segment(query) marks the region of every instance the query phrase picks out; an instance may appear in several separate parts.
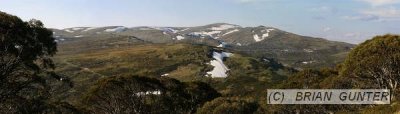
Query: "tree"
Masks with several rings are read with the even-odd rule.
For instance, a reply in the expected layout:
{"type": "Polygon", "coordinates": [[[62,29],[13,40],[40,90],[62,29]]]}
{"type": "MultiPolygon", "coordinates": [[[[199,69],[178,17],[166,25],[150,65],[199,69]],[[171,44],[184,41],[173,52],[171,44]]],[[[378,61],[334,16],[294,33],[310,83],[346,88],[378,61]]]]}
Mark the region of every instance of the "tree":
{"type": "Polygon", "coordinates": [[[259,107],[257,103],[253,101],[248,99],[244,99],[236,97],[229,97],[231,98],[224,97],[220,97],[218,98],[208,102],[198,109],[197,114],[250,114],[256,112],[258,108],[259,107]]]}
{"type": "MultiPolygon", "coordinates": [[[[315,69],[306,69],[296,73],[288,78],[288,79],[277,85],[273,88],[286,89],[323,89],[344,88],[347,83],[341,79],[339,79],[338,72],[336,68],[322,68],[317,70],[315,69]]],[[[353,110],[358,109],[357,105],[333,105],[313,104],[309,105],[295,104],[273,105],[267,103],[267,99],[265,95],[262,101],[260,101],[261,107],[260,111],[264,113],[274,113],[278,112],[283,113],[329,113],[336,112],[342,110],[353,110]]]]}
{"type": "Polygon", "coordinates": [[[398,89],[398,84],[400,80],[400,35],[385,35],[383,36],[377,36],[370,40],[368,40],[353,49],[350,53],[345,61],[343,66],[340,72],[342,76],[355,77],[363,83],[357,85],[360,88],[386,88],[394,90],[398,89]],[[371,86],[365,86],[369,84],[371,86]]]}
{"type": "Polygon", "coordinates": [[[83,107],[93,113],[191,113],[195,112],[197,108],[207,101],[209,101],[219,96],[219,93],[206,84],[201,82],[185,83],[180,82],[177,80],[165,77],[159,78],[153,78],[137,76],[130,76],[122,77],[119,76],[115,77],[111,77],[100,80],[83,98],[83,107]]]}
{"type": "MultiPolygon", "coordinates": [[[[25,22],[16,16],[10,15],[4,12],[0,12],[0,105],[4,104],[6,100],[10,101],[10,99],[24,99],[24,96],[19,96],[19,94],[22,90],[26,90],[25,93],[33,87],[37,88],[41,86],[40,84],[36,83],[42,81],[38,75],[42,71],[50,68],[54,68],[54,65],[50,57],[54,55],[57,51],[56,44],[52,36],[52,32],[44,27],[43,23],[38,20],[30,20],[29,22],[25,22]]],[[[0,108],[0,113],[2,110],[0,108]]]]}
{"type": "Polygon", "coordinates": [[[298,89],[315,89],[320,88],[318,83],[328,76],[328,75],[323,74],[321,71],[318,70],[306,69],[304,70],[299,72],[291,76],[277,87],[277,88],[281,88],[298,89]]]}

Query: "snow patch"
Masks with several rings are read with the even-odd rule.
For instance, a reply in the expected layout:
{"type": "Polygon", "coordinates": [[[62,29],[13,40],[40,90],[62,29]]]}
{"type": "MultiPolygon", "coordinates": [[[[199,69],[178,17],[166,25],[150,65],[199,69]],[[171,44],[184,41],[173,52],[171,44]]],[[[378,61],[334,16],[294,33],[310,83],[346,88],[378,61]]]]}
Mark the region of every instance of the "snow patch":
{"type": "Polygon", "coordinates": [[[177,33],[179,31],[172,28],[166,27],[168,28],[162,28],[163,33],[164,32],[171,33],[177,33]]]}
{"type": "Polygon", "coordinates": [[[267,32],[263,34],[262,37],[264,39],[268,37],[270,32],[274,30],[275,29],[268,29],[261,31],[263,32],[267,32]]]}
{"type": "Polygon", "coordinates": [[[305,64],[309,64],[317,62],[315,61],[304,61],[301,63],[305,64]]]}
{"type": "Polygon", "coordinates": [[[167,74],[164,74],[160,76],[162,77],[169,76],[168,72],[167,74]]]}
{"type": "Polygon", "coordinates": [[[75,32],[69,29],[64,29],[64,31],[71,33],[75,32]]]}
{"type": "Polygon", "coordinates": [[[186,38],[184,37],[179,35],[177,36],[176,37],[177,40],[182,40],[186,38]]]}
{"type": "Polygon", "coordinates": [[[270,60],[264,58],[263,61],[266,62],[270,62],[270,60]]]}
{"type": "Polygon", "coordinates": [[[310,53],[314,52],[314,50],[310,49],[303,49],[305,52],[310,53]]]}
{"type": "Polygon", "coordinates": [[[180,31],[180,30],[175,29],[171,27],[160,27],[154,26],[151,26],[147,27],[141,27],[140,30],[158,30],[169,33],[176,33],[180,31]]]}
{"type": "Polygon", "coordinates": [[[207,32],[204,31],[200,32],[194,32],[191,34],[198,36],[212,36],[212,35],[221,33],[221,31],[213,31],[207,32]]]}
{"type": "Polygon", "coordinates": [[[213,60],[209,63],[215,68],[211,71],[206,73],[213,78],[224,78],[228,76],[226,73],[229,69],[227,67],[223,62],[223,58],[232,56],[233,55],[232,53],[224,52],[215,52],[214,50],[213,54],[213,58],[216,60],[213,60]]]}
{"type": "Polygon", "coordinates": [[[222,47],[222,48],[226,47],[227,43],[223,42],[221,42],[220,45],[216,46],[218,47],[222,47]]]}
{"type": "Polygon", "coordinates": [[[84,32],[88,31],[100,28],[101,27],[88,27],[90,28],[86,28],[86,29],[82,31],[86,31],[84,32]]]}
{"type": "Polygon", "coordinates": [[[178,31],[180,31],[180,32],[188,30],[190,28],[186,28],[178,31]]]}
{"type": "Polygon", "coordinates": [[[82,35],[78,35],[73,37],[78,38],[83,37],[83,35],[82,35]]]}
{"type": "Polygon", "coordinates": [[[227,32],[226,33],[221,36],[223,36],[236,32],[240,31],[238,29],[234,29],[234,30],[227,32]]]}
{"type": "Polygon", "coordinates": [[[117,28],[107,29],[106,28],[105,32],[122,32],[126,30],[128,28],[124,27],[115,27],[117,28]]]}
{"type": "Polygon", "coordinates": [[[229,29],[237,27],[238,26],[232,25],[224,24],[226,25],[221,25],[217,27],[214,27],[210,28],[211,30],[220,31],[229,29]]]}
{"type": "Polygon", "coordinates": [[[256,34],[253,36],[255,41],[258,42],[263,40],[268,37],[270,32],[274,30],[275,29],[267,29],[260,31],[264,33],[264,35],[263,33],[261,37],[260,37],[256,34]]]}
{"type": "Polygon", "coordinates": [[[139,92],[135,93],[136,96],[140,96],[149,95],[160,95],[161,93],[161,91],[157,90],[159,91],[153,91],[139,92]]]}
{"type": "Polygon", "coordinates": [[[269,32],[275,30],[273,29],[266,29],[264,30],[260,31],[262,32],[269,32]]]}
{"type": "Polygon", "coordinates": [[[17,49],[19,49],[23,46],[18,45],[13,46],[17,49]]]}
{"type": "Polygon", "coordinates": [[[262,39],[256,34],[254,34],[253,37],[256,42],[262,41],[264,39],[262,39]]]}

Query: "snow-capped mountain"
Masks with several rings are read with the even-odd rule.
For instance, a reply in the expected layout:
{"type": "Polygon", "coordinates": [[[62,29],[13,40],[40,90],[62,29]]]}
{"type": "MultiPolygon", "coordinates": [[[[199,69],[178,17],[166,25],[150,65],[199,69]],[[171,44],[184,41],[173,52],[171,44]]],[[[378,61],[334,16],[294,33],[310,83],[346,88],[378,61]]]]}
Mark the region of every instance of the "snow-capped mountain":
{"type": "Polygon", "coordinates": [[[54,35],[60,43],[78,38],[92,37],[93,38],[100,37],[123,36],[132,36],[146,42],[157,43],[182,43],[201,44],[223,48],[229,48],[259,57],[275,58],[287,66],[302,68],[324,66],[328,65],[331,66],[340,61],[334,58],[341,58],[355,45],[346,43],[326,40],[321,38],[316,38],[299,35],[284,31],[277,28],[263,26],[251,27],[244,27],[237,25],[225,23],[216,23],[203,26],[189,27],[156,27],[152,26],[130,27],[117,26],[97,27],[78,27],[62,29],[53,29],[54,35]]]}

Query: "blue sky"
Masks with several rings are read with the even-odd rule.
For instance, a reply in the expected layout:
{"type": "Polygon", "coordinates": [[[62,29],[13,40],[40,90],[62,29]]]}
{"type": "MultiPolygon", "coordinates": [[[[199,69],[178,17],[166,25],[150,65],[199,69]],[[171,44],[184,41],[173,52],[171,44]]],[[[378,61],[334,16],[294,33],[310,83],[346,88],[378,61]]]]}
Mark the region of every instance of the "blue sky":
{"type": "Polygon", "coordinates": [[[20,17],[25,20],[33,18],[43,21],[47,27],[54,28],[64,28],[82,26],[100,26],[119,25],[131,27],[138,26],[196,26],[220,22],[236,24],[243,26],[256,26],[261,25],[274,27],[297,34],[318,37],[322,37],[331,40],[342,41],[352,43],[359,43],[376,35],[389,33],[400,34],[400,0],[0,0],[0,11],[6,12],[20,17]]]}

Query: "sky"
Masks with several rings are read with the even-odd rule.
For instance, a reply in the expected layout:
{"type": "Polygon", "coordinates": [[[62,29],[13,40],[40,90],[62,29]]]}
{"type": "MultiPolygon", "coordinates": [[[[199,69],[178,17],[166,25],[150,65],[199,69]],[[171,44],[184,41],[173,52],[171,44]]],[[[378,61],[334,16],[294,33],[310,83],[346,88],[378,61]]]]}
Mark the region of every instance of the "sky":
{"type": "Polygon", "coordinates": [[[46,27],[53,28],[85,27],[114,26],[125,26],[129,27],[142,26],[166,26],[181,27],[198,26],[215,23],[228,23],[240,25],[244,27],[262,25],[276,28],[293,33],[307,36],[320,37],[331,40],[340,41],[356,44],[360,43],[375,36],[389,33],[396,34],[400,34],[400,0],[0,0],[0,11],[18,16],[24,20],[28,20],[34,18],[42,21],[46,27]]]}

